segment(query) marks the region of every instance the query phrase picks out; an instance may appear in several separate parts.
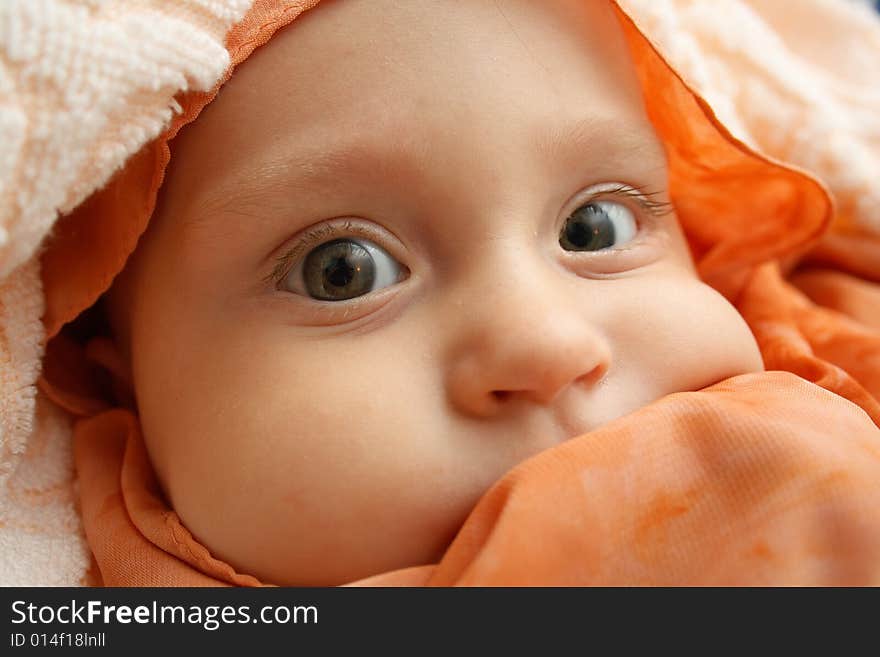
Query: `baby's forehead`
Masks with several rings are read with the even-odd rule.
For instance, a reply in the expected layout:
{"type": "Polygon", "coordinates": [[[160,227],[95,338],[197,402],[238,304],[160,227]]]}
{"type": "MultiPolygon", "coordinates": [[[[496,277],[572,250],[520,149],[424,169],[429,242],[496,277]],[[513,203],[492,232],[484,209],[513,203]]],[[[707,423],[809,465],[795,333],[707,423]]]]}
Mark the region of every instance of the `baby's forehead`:
{"type": "Polygon", "coordinates": [[[391,123],[401,117],[451,113],[460,121],[479,121],[511,106],[522,111],[540,103],[557,111],[575,101],[598,114],[611,102],[625,106],[641,97],[626,43],[609,2],[567,2],[541,3],[519,1],[455,3],[453,12],[447,3],[408,3],[347,0],[343,2],[322,4],[276,36],[241,67],[229,85],[235,88],[251,87],[241,95],[254,102],[267,93],[273,101],[296,100],[296,117],[311,123],[323,120],[337,126],[340,119],[386,116],[391,123]]]}
{"type": "Polygon", "coordinates": [[[192,176],[237,186],[270,178],[273,173],[293,174],[312,190],[321,178],[360,168],[362,173],[380,175],[398,170],[394,159],[405,159],[421,169],[462,167],[462,156],[481,138],[510,145],[496,157],[509,162],[525,153],[545,151],[549,158],[562,153],[568,143],[602,153],[625,155],[652,148],[653,135],[624,38],[608,3],[456,2],[454,12],[447,3],[406,3],[347,0],[337,3],[323,3],[277,35],[238,69],[221,93],[176,143],[175,158],[194,156],[200,161],[192,176]],[[454,141],[458,149],[441,147],[454,141]]]}

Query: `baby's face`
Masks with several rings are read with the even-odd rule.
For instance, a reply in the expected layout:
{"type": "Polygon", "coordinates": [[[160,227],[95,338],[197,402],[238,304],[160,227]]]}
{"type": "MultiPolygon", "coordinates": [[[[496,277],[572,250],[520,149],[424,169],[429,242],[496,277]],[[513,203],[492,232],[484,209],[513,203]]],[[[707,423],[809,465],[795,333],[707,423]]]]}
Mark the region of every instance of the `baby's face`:
{"type": "Polygon", "coordinates": [[[479,497],[506,471],[528,457],[674,392],[692,390],[763,366],[754,338],[734,308],[697,277],[674,213],[665,204],[665,154],[644,113],[638,85],[611,8],[597,2],[330,0],[304,15],[246,62],[199,119],[173,143],[174,157],[155,218],[122,278],[129,285],[110,307],[127,327],[135,390],[147,448],[170,502],[197,538],[237,569],[279,584],[335,584],[439,558],[479,497]]]}

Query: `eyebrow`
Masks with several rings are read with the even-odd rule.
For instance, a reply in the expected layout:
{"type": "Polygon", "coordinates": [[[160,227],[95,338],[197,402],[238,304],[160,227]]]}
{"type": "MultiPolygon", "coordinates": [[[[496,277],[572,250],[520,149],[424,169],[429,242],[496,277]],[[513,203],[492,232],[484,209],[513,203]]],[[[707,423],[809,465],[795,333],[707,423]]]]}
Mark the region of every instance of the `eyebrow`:
{"type": "MultiPolygon", "coordinates": [[[[188,227],[201,227],[218,211],[245,214],[234,207],[258,202],[263,205],[267,195],[281,191],[287,196],[295,197],[296,193],[336,183],[343,176],[350,177],[359,173],[373,177],[382,176],[386,179],[399,179],[402,171],[414,172],[427,170],[431,162],[431,146],[423,140],[398,141],[391,146],[373,146],[360,140],[340,139],[337,134],[331,140],[337,143],[318,152],[300,148],[282,139],[267,157],[265,150],[260,153],[256,162],[245,162],[232,171],[229,182],[224,181],[197,204],[198,211],[188,219],[188,227]]],[[[665,152],[658,138],[654,138],[648,123],[634,127],[616,118],[592,115],[545,130],[532,139],[531,147],[549,162],[570,163],[579,149],[599,150],[609,160],[608,169],[635,168],[637,173],[655,169],[665,164],[665,152]]]]}

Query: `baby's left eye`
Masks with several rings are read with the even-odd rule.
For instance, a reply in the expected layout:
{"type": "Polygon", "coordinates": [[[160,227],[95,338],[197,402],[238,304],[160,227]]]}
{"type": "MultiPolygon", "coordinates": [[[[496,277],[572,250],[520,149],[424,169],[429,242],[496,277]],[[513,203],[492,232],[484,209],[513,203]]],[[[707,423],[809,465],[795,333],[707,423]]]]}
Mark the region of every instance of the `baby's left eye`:
{"type": "Polygon", "coordinates": [[[624,205],[613,201],[600,200],[590,202],[575,210],[568,218],[560,233],[559,242],[564,249],[570,251],[596,251],[622,245],[634,238],[639,228],[632,211],[624,205]]]}

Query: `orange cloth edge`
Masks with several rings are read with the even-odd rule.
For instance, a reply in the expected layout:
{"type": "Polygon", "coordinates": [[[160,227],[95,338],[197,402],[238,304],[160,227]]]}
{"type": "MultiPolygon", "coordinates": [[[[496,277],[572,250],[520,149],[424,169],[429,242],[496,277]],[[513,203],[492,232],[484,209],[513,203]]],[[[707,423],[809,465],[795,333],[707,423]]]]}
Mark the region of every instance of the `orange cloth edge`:
{"type": "MultiPolygon", "coordinates": [[[[112,409],[78,422],[74,434],[74,451],[81,491],[83,520],[90,546],[94,553],[104,586],[263,586],[258,579],[238,572],[228,564],[214,557],[183,525],[176,513],[167,507],[152,469],[140,432],[137,417],[125,409],[112,409]]],[[[417,566],[379,575],[350,583],[345,586],[423,586],[434,566],[417,566]]]]}
{"type": "Polygon", "coordinates": [[[815,244],[831,225],[834,211],[833,200],[826,186],[807,171],[759,152],[734,136],[719,119],[710,105],[672,66],[637,23],[615,0],[611,0],[625,34],[646,98],[646,108],[653,124],[666,147],[669,160],[670,195],[695,254],[700,277],[734,301],[751,267],[767,261],[784,258],[786,269],[815,244]],[[737,187],[732,192],[725,180],[716,175],[704,180],[701,156],[694,153],[697,148],[724,162],[724,169],[737,187]],[[758,200],[747,221],[729,221],[737,215],[731,209],[745,202],[740,185],[745,186],[758,200]],[[730,234],[743,229],[755,234],[753,239],[737,240],[730,234]],[[650,103],[651,94],[666,96],[667,102],[650,103]],[[765,194],[758,194],[763,187],[770,188],[777,182],[781,189],[765,194]],[[783,203],[777,209],[778,221],[771,223],[774,203],[783,203]],[[728,228],[727,232],[706,233],[710,226],[728,228]],[[709,242],[702,254],[701,241],[709,242]]]}

